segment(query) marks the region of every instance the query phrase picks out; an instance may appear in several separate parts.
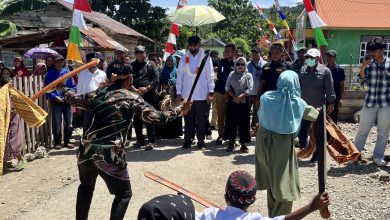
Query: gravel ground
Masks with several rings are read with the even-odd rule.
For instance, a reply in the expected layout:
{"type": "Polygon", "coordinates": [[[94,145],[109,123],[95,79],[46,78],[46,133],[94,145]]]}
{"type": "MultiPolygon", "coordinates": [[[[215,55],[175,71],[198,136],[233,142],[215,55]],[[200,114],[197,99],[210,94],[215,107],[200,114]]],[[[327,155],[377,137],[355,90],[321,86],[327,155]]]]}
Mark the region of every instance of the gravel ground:
{"type": "MultiPolygon", "coordinates": [[[[209,143],[206,150],[184,150],[180,149],[183,140],[160,140],[156,149],[149,152],[142,150],[129,150],[127,157],[133,192],[133,196],[126,215],[126,219],[136,219],[138,209],[143,203],[156,196],[175,192],[144,177],[143,172],[152,171],[222,206],[224,205],[223,195],[227,177],[233,170],[246,170],[254,175],[254,140],[249,147],[251,151],[247,154],[241,154],[237,152],[231,154],[226,152],[223,147],[217,147],[213,143],[209,143]]],[[[49,157],[31,162],[24,171],[17,173],[11,173],[4,175],[0,184],[0,219],[74,219],[77,188],[79,183],[76,165],[75,150],[64,149],[50,152],[49,157]]],[[[371,158],[376,136],[376,131],[374,128],[368,139],[365,154],[370,160],[369,164],[344,166],[336,164],[334,160],[328,157],[328,165],[327,190],[330,194],[331,204],[329,208],[332,213],[331,219],[337,220],[348,219],[390,219],[390,167],[379,168],[374,165],[371,158]]],[[[308,203],[318,190],[317,177],[317,167],[306,161],[299,161],[302,198],[294,203],[294,210],[308,203]]],[[[96,187],[90,213],[90,219],[108,219],[111,203],[113,198],[108,192],[103,181],[99,177],[96,187]]],[[[250,210],[267,214],[266,201],[266,192],[260,191],[255,204],[251,206],[250,210]]],[[[347,136],[353,139],[357,129],[357,124],[350,124],[344,123],[340,126],[347,136]]],[[[317,211],[306,218],[312,220],[321,219],[317,211]]],[[[198,211],[204,208],[200,204],[195,204],[198,211]]],[[[390,155],[388,148],[385,155],[390,155]]],[[[212,136],[216,139],[216,131],[212,136]]]]}

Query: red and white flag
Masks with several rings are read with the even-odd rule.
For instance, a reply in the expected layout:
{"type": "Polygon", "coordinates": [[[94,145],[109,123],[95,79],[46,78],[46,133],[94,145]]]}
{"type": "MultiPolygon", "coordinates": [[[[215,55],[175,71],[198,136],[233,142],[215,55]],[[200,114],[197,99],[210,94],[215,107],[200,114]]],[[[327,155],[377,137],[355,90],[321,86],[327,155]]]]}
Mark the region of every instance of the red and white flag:
{"type": "MultiPolygon", "coordinates": [[[[166,43],[164,57],[163,56],[164,61],[166,60],[168,56],[175,52],[176,40],[176,39],[179,35],[179,27],[177,24],[173,23],[170,30],[167,42],[166,43]]],[[[177,9],[179,9],[186,5],[187,0],[179,0],[179,2],[177,6],[177,9]]]]}

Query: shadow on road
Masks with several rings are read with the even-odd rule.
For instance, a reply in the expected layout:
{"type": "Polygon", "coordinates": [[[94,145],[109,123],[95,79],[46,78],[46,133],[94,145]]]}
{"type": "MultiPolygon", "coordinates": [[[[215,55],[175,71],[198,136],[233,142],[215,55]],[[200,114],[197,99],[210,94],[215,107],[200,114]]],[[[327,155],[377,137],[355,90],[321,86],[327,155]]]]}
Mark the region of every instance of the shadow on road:
{"type": "Polygon", "coordinates": [[[355,163],[355,164],[342,167],[331,167],[328,172],[328,175],[334,177],[340,177],[344,176],[348,174],[365,175],[374,173],[380,171],[378,170],[383,170],[390,173],[390,167],[378,167],[373,163],[365,164],[361,164],[355,163]]]}

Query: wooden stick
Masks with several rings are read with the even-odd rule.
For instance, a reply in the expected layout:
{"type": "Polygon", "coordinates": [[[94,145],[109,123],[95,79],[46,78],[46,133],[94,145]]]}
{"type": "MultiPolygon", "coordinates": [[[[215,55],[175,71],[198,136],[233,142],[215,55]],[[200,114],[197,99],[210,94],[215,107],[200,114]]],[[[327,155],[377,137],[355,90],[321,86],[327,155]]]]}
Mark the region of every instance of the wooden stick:
{"type": "Polygon", "coordinates": [[[213,207],[217,208],[222,209],[222,208],[214,203],[213,203],[190,191],[170,181],[151,172],[148,171],[144,173],[144,176],[157,182],[180,193],[181,193],[189,197],[200,204],[208,208],[213,207]]]}
{"type": "Polygon", "coordinates": [[[32,100],[36,100],[38,98],[43,95],[50,90],[60,83],[66,80],[71,77],[75,76],[76,75],[80,72],[84,70],[98,65],[99,61],[98,59],[95,59],[90,62],[81,66],[66,74],[62,76],[48,85],[43,88],[31,97],[32,100]]]}

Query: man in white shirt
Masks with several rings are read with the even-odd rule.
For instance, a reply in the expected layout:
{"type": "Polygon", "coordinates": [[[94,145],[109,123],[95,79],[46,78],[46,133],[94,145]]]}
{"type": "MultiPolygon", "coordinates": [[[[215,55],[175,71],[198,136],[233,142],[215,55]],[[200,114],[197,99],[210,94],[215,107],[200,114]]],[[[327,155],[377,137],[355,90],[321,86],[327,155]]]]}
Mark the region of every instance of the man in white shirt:
{"type": "MultiPolygon", "coordinates": [[[[79,73],[78,76],[78,83],[76,89],[77,94],[83,95],[84,94],[96,91],[99,87],[100,83],[101,83],[107,80],[107,78],[106,73],[94,66],[79,73]]],[[[90,110],[85,110],[83,113],[83,126],[84,132],[87,128],[89,123],[90,114],[90,110]]],[[[87,62],[89,62],[93,59],[97,58],[96,54],[94,53],[90,53],[86,55],[87,62]]]]}
{"type": "MultiPolygon", "coordinates": [[[[214,76],[213,65],[210,57],[209,56],[200,75],[199,80],[195,88],[192,98],[193,103],[190,112],[184,117],[185,123],[185,132],[184,137],[185,141],[182,148],[190,148],[192,143],[192,139],[196,125],[196,133],[198,141],[197,145],[199,149],[205,147],[204,138],[205,140],[206,126],[206,115],[208,108],[208,102],[212,101],[214,90],[214,76]]],[[[187,99],[189,95],[199,68],[202,61],[205,56],[204,50],[200,48],[200,38],[197,36],[191,36],[188,40],[189,49],[184,57],[180,61],[176,82],[177,96],[177,100],[187,99]]]]}
{"type": "Polygon", "coordinates": [[[229,177],[226,185],[225,200],[228,206],[223,210],[216,208],[207,208],[202,212],[196,214],[196,219],[199,220],[298,220],[302,219],[309,214],[317,210],[328,206],[329,202],[328,193],[319,194],[307,205],[285,216],[279,216],[272,218],[264,217],[258,213],[247,212],[248,207],[256,201],[256,182],[252,175],[244,171],[234,171],[229,177]]]}

